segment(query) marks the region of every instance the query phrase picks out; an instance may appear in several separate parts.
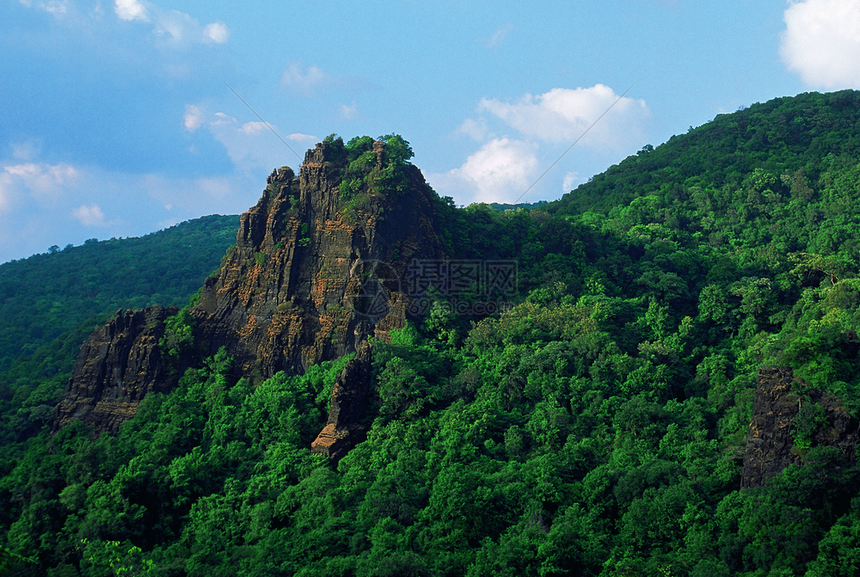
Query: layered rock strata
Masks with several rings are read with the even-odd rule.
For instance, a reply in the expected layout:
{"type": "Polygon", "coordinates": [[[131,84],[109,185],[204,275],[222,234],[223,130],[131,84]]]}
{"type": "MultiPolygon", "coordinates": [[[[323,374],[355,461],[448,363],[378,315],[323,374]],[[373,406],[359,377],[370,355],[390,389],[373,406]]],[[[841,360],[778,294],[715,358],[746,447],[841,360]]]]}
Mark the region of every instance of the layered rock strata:
{"type": "Polygon", "coordinates": [[[363,441],[366,435],[366,428],[363,422],[371,392],[371,346],[366,340],[360,347],[355,357],[349,361],[336,381],[333,389],[327,423],[311,446],[312,452],[325,455],[332,461],[337,461],[359,442],[363,441]]]}
{"type": "MultiPolygon", "coordinates": [[[[223,347],[235,360],[240,374],[258,382],[282,371],[297,375],[311,365],[354,351],[369,336],[385,339],[389,331],[403,326],[409,314],[410,290],[406,282],[407,270],[414,261],[441,261],[445,257],[438,237],[434,203],[440,202],[415,166],[405,165],[406,191],[367,190],[348,201],[338,190],[348,161],[342,144],[325,142],[308,151],[298,176],[287,166],[272,172],[260,201],[241,217],[236,246],[228,250],[217,273],[205,281],[198,303],[192,310],[195,346],[182,356],[182,367],[193,366],[223,347]]],[[[93,423],[98,431],[115,430],[120,422],[132,416],[138,400],[122,406],[106,404],[102,398],[132,398],[114,391],[136,391],[169,390],[176,382],[155,350],[160,334],[143,332],[134,333],[147,342],[148,364],[138,366],[133,377],[123,368],[129,364],[121,355],[101,354],[101,349],[123,349],[129,339],[114,320],[101,330],[96,344],[85,344],[55,421],[55,429],[78,417],[93,423]],[[112,375],[110,393],[100,375],[112,375]]],[[[379,167],[384,159],[384,143],[372,143],[379,167]]],[[[129,314],[147,318],[167,314],[154,309],[129,314]]]]}
{"type": "Polygon", "coordinates": [[[80,420],[100,431],[116,432],[120,424],[133,416],[139,404],[149,392],[170,390],[177,381],[178,368],[163,361],[158,344],[164,332],[164,320],[178,312],[176,307],[167,308],[156,306],[141,310],[120,310],[102,327],[92,333],[79,352],[72,377],[66,387],[64,396],[55,411],[54,431],[74,420],[80,420]]]}
{"type": "MultiPolygon", "coordinates": [[[[354,351],[368,334],[383,338],[389,330],[402,327],[407,319],[409,296],[405,281],[407,268],[413,259],[431,260],[444,258],[438,235],[433,204],[435,195],[415,166],[407,166],[410,190],[396,198],[386,198],[383,194],[369,195],[354,207],[344,202],[338,190],[342,166],[337,148],[325,141],[308,152],[297,179],[289,168],[283,168],[270,175],[267,190],[256,206],[242,216],[235,249],[228,254],[217,276],[207,279],[198,306],[191,312],[198,320],[199,340],[208,345],[208,355],[222,346],[241,364],[243,373],[264,380],[279,371],[302,372],[307,366],[354,351]]],[[[377,141],[374,146],[381,155],[383,143],[377,141]]]]}

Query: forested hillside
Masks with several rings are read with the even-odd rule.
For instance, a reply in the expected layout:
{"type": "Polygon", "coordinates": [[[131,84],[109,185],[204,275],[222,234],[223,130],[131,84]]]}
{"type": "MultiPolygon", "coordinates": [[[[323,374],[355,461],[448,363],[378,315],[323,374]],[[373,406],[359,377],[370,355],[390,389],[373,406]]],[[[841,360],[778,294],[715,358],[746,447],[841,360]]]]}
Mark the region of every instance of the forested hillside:
{"type": "Polygon", "coordinates": [[[27,436],[49,421],[82,343],[91,331],[119,308],[142,307],[153,304],[183,306],[199,288],[204,279],[218,264],[228,246],[234,243],[239,217],[214,215],[189,221],[143,237],[100,241],[93,239],[78,247],[52,248],[46,253],[0,265],[0,414],[3,442],[27,436]]]}
{"type": "Polygon", "coordinates": [[[111,313],[118,308],[141,308],[153,304],[184,304],[189,295],[197,291],[207,275],[216,267],[226,248],[235,242],[238,217],[213,215],[185,222],[143,237],[100,241],[93,239],[78,247],[52,248],[46,253],[0,265],[0,371],[6,370],[18,356],[32,351],[76,326],[90,316],[111,313]]]}
{"type": "Polygon", "coordinates": [[[473,285],[431,295],[420,318],[372,343],[372,399],[366,413],[367,438],[338,462],[310,452],[310,443],[325,425],[334,383],[351,356],[312,366],[302,375],[279,374],[258,384],[240,376],[224,351],[185,373],[171,393],[151,393],[114,437],[73,422],[51,437],[47,427],[7,438],[0,463],[0,536],[11,572],[57,576],[446,575],[754,576],[860,574],[860,471],[853,442],[835,442],[834,413],[856,434],[860,407],[860,253],[860,93],[850,91],[782,98],[727,115],[626,160],[552,204],[500,213],[486,204],[457,210],[450,199],[439,198],[435,208],[445,248],[457,262],[516,263],[515,290],[500,297],[473,285]],[[777,365],[795,377],[784,398],[792,465],[763,483],[740,484],[760,369],[777,365]]]}

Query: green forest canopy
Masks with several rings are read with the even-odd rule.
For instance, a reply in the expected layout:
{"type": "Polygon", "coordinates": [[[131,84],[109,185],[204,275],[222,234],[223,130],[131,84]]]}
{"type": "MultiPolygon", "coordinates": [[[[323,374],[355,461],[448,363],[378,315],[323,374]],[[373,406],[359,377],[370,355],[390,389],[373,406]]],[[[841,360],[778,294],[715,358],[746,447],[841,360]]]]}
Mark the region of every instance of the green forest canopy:
{"type": "Polygon", "coordinates": [[[239,216],[212,215],[185,222],[143,237],[100,241],[92,239],[80,246],[53,247],[46,253],[23,259],[0,264],[0,372],[6,370],[19,355],[28,353],[75,327],[92,316],[112,313],[119,308],[142,308],[155,304],[163,305],[182,304],[201,286],[204,279],[217,266],[227,247],[235,242],[239,216]]]}
{"type": "Polygon", "coordinates": [[[0,423],[0,443],[27,437],[49,421],[82,343],[93,329],[119,308],[141,308],[151,305],[183,305],[198,290],[206,276],[216,268],[227,247],[235,241],[238,217],[213,215],[189,221],[143,237],[100,241],[92,240],[79,247],[53,248],[49,252],[0,265],[0,423]]]}
{"type": "MultiPolygon", "coordinates": [[[[517,260],[519,293],[511,311],[480,319],[453,315],[441,299],[422,323],[394,332],[390,343],[375,343],[373,362],[375,392],[368,437],[335,466],[309,452],[309,443],[325,423],[332,383],[347,358],[313,367],[303,376],[278,375],[256,387],[234,377],[224,353],[187,372],[175,392],[150,395],[117,436],[101,435],[73,423],[50,440],[46,428],[32,427],[26,438],[6,433],[0,483],[0,530],[16,570],[71,575],[551,575],[858,575],[860,569],[860,472],[852,455],[813,442],[815,430],[827,426],[812,409],[794,431],[794,450],[807,465],[788,468],[765,486],[740,492],[740,469],[759,366],[789,365],[808,386],[795,392],[803,401],[815,387],[835,396],[855,419],[860,405],[858,344],[847,336],[860,330],[860,283],[857,240],[860,236],[860,93],[850,91],[779,99],[730,114],[623,161],[556,202],[531,210],[496,211],[486,204],[457,209],[440,199],[438,208],[446,243],[462,258],[517,260]]],[[[11,409],[27,418],[27,402],[11,409]]]]}

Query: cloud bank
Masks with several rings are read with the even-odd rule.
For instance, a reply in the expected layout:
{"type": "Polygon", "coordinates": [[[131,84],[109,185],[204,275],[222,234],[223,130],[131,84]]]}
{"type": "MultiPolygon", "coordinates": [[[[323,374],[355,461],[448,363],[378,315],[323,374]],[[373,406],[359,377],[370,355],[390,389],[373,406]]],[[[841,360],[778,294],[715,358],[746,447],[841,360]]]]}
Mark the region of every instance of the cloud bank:
{"type": "Polygon", "coordinates": [[[641,121],[650,114],[644,101],[620,96],[609,87],[599,83],[593,87],[572,89],[556,88],[536,96],[528,94],[513,102],[502,102],[498,100],[483,98],[477,110],[491,113],[524,135],[541,141],[554,143],[571,142],[582,136],[581,145],[602,149],[614,149],[623,147],[629,142],[631,132],[638,131],[641,121]]]}
{"type": "Polygon", "coordinates": [[[149,18],[145,6],[137,0],[115,0],[115,12],[121,20],[130,21],[136,20],[149,21],[149,18]]]}
{"type": "Polygon", "coordinates": [[[238,174],[211,177],[179,178],[155,173],[135,174],[104,170],[98,167],[47,163],[36,158],[29,162],[0,158],[0,262],[44,252],[51,245],[79,244],[94,236],[104,238],[142,235],[162,227],[200,216],[200,207],[206,207],[207,213],[236,214],[252,206],[258,197],[259,176],[238,174]]]}
{"type": "Polygon", "coordinates": [[[114,11],[120,20],[131,22],[138,21],[152,24],[155,36],[164,40],[168,45],[177,46],[192,43],[209,43],[222,44],[228,42],[230,35],[230,29],[222,22],[218,21],[201,26],[198,21],[188,14],[174,10],[164,9],[152,3],[138,0],[115,0],[114,11]]]}
{"type": "MultiPolygon", "coordinates": [[[[642,144],[645,122],[650,113],[645,101],[622,96],[606,85],[599,84],[588,88],[556,88],[539,95],[527,94],[513,101],[482,98],[476,107],[477,117],[464,119],[454,135],[464,135],[481,144],[478,150],[469,156],[461,166],[445,173],[428,175],[428,179],[444,194],[456,195],[461,202],[526,202],[534,199],[522,197],[552,163],[573,143],[598,153],[624,157],[642,144]],[[518,134],[514,137],[505,134],[512,130],[518,134]]],[[[554,178],[566,192],[579,179],[576,171],[561,175],[547,175],[547,179],[554,178]]]]}
{"type": "Polygon", "coordinates": [[[94,203],[90,205],[82,205],[79,207],[72,210],[71,213],[72,217],[86,227],[104,227],[108,225],[105,221],[105,216],[101,208],[96,204],[94,203]]]}
{"type": "Polygon", "coordinates": [[[296,164],[300,164],[299,160],[277,140],[276,136],[270,131],[269,126],[286,141],[300,145],[296,152],[301,155],[303,146],[309,146],[321,140],[315,136],[299,133],[281,134],[277,126],[259,121],[241,122],[237,119],[222,112],[208,113],[203,105],[186,104],[182,122],[184,129],[189,133],[194,133],[202,128],[209,132],[216,141],[223,145],[235,168],[244,173],[249,174],[269,170],[274,167],[284,165],[285,159],[296,164]]]}
{"type": "Polygon", "coordinates": [[[428,179],[432,180],[434,187],[438,187],[443,191],[469,191],[459,193],[459,197],[466,198],[468,202],[515,202],[531,183],[536,176],[538,165],[536,154],[537,146],[530,142],[503,137],[493,139],[486,143],[477,151],[468,157],[462,166],[443,174],[428,175],[428,179]]]}
{"type": "Polygon", "coordinates": [[[806,0],[791,3],[784,13],[786,28],[781,37],[780,54],[788,69],[799,74],[806,85],[828,89],[849,88],[860,88],[860,0],[806,0]]]}

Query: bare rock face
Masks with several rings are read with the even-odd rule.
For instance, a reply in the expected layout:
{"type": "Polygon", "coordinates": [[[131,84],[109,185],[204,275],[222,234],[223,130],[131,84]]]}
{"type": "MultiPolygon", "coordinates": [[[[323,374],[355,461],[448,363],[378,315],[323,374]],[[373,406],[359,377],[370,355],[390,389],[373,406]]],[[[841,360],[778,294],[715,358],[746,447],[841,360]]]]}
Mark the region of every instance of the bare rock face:
{"type": "Polygon", "coordinates": [[[770,367],[760,369],[753,410],[753,418],[750,424],[741,483],[741,488],[760,486],[792,463],[800,464],[799,455],[793,455],[791,451],[794,441],[791,431],[793,420],[798,411],[796,395],[792,395],[793,371],[788,367],[770,367]]]}
{"type": "Polygon", "coordinates": [[[146,394],[153,391],[166,391],[176,385],[176,368],[171,371],[161,357],[158,343],[164,332],[163,320],[177,313],[176,307],[167,308],[156,306],[141,310],[120,310],[100,329],[96,330],[82,346],[63,398],[57,407],[54,422],[55,431],[76,419],[95,426],[98,431],[116,432],[120,424],[131,417],[146,394]]]}
{"type": "Polygon", "coordinates": [[[336,381],[333,389],[328,420],[326,425],[311,446],[312,452],[325,455],[332,461],[337,461],[358,443],[364,440],[366,432],[362,419],[368,406],[371,389],[371,346],[366,340],[360,347],[355,357],[349,361],[336,381]]]}
{"type": "Polygon", "coordinates": [[[855,448],[860,439],[857,420],[852,417],[833,394],[816,390],[809,391],[805,400],[794,389],[794,384],[799,384],[790,367],[768,367],[760,369],[753,410],[753,419],[750,423],[741,482],[742,489],[760,486],[791,464],[802,465],[804,452],[795,449],[795,430],[798,424],[798,415],[804,403],[813,403],[821,407],[826,424],[818,429],[811,437],[812,446],[831,446],[839,448],[852,464],[856,461],[855,448]]]}
{"type": "MultiPolygon", "coordinates": [[[[307,153],[298,177],[287,166],[273,172],[259,202],[241,217],[236,246],[227,251],[218,273],[205,281],[198,304],[189,311],[194,319],[194,345],[179,372],[224,348],[235,360],[240,373],[258,383],[280,371],[298,375],[311,365],[355,351],[368,336],[385,339],[390,330],[403,327],[409,313],[410,293],[405,280],[412,260],[444,260],[434,205],[440,201],[415,166],[405,165],[406,190],[370,190],[347,199],[338,189],[349,161],[341,143],[322,142],[307,153]]],[[[94,424],[97,431],[115,431],[121,422],[130,418],[147,391],[169,391],[177,381],[177,368],[169,369],[157,350],[162,322],[171,312],[156,308],[121,314],[91,336],[83,348],[54,423],[55,431],[75,418],[94,424]]],[[[385,143],[373,142],[377,168],[383,165],[385,143]]]]}
{"type": "MultiPolygon", "coordinates": [[[[366,197],[359,206],[346,206],[337,190],[344,164],[336,147],[325,141],[307,153],[298,178],[288,167],[272,173],[267,190],[256,206],[242,216],[235,250],[229,253],[217,277],[207,279],[198,306],[191,312],[198,319],[199,339],[208,345],[210,355],[223,345],[238,362],[244,374],[263,380],[282,370],[292,373],[302,373],[307,366],[355,351],[361,340],[370,334],[384,339],[389,330],[404,326],[409,300],[404,279],[411,259],[442,259],[443,255],[433,205],[434,193],[426,184],[418,169],[409,165],[410,190],[396,198],[385,198],[382,194],[366,197]]],[[[377,141],[375,148],[380,155],[384,144],[377,141]]]]}

